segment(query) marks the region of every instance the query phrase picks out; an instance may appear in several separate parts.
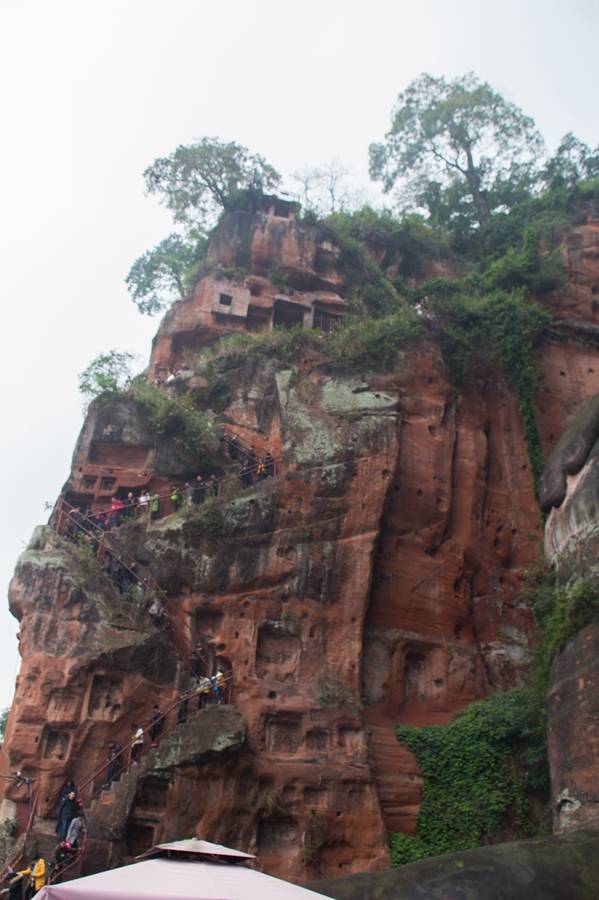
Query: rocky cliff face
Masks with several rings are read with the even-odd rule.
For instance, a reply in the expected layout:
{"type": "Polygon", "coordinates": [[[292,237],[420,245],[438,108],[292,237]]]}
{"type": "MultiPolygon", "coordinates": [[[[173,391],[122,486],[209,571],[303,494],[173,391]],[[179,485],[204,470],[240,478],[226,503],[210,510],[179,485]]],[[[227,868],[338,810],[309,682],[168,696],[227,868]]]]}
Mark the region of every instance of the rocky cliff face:
{"type": "MultiPolygon", "coordinates": [[[[158,840],[197,835],[255,852],[267,872],[297,880],[378,869],[388,864],[387,831],[413,832],[420,801],[420,777],[414,757],[394,739],[394,724],[445,722],[476,698],[523,682],[534,637],[532,615],[518,594],[522,571],[538,559],[542,529],[518,405],[503,383],[472,384],[456,394],[434,345],[404,353],[395,373],[334,375],[310,353],[296,363],[241,358],[220,369],[209,386],[185,370],[186,354],[225,333],[299,322],[326,328],[344,309],[334,245],[274,209],[250,223],[236,220],[223,223],[211,250],[214,267],[200,279],[193,296],[168,312],[155,340],[149,379],[161,382],[169,371],[177,373],[176,383],[159,389],[177,396],[190,391],[232,433],[279,458],[277,475],[244,492],[223,489],[211,521],[192,508],[173,514],[167,501],[155,521],[132,520],[118,529],[121,545],[166,591],[168,613],[189,646],[232,678],[231,706],[199,713],[149,756],[143,768],[91,804],[88,871],[126,859],[158,840]],[[273,269],[282,269],[289,287],[283,296],[272,281],[273,269]],[[244,264],[246,275],[226,269],[244,264]]],[[[163,708],[190,686],[190,675],[173,632],[155,624],[138,598],[118,591],[89,552],[44,529],[19,561],[11,589],[11,608],[20,621],[21,670],[3,752],[5,769],[20,769],[37,780],[46,816],[65,777],[79,779],[104,761],[108,739],[127,740],[133,721],[144,721],[157,701],[163,708]]],[[[555,324],[541,351],[543,382],[537,409],[544,444],[549,450],[588,396],[599,390],[599,356],[592,323],[599,226],[591,221],[567,240],[570,276],[565,291],[549,299],[555,324]]],[[[150,432],[134,403],[122,399],[91,410],[78,444],[65,496],[99,510],[113,492],[161,491],[192,473],[165,436],[150,432]]],[[[10,786],[5,796],[22,820],[26,817],[26,789],[10,786]]],[[[232,460],[218,453],[209,470],[226,475],[232,460]]]]}

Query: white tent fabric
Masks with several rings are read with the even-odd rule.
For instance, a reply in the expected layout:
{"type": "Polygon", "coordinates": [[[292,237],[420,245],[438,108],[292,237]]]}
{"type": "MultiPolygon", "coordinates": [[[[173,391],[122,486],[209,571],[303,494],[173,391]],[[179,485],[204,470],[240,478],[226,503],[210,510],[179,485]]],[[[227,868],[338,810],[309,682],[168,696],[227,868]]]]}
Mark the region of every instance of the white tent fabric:
{"type": "Polygon", "coordinates": [[[103,872],[61,884],[46,886],[36,894],[35,900],[311,900],[324,900],[322,895],[243,866],[203,861],[158,858],[103,872]]]}

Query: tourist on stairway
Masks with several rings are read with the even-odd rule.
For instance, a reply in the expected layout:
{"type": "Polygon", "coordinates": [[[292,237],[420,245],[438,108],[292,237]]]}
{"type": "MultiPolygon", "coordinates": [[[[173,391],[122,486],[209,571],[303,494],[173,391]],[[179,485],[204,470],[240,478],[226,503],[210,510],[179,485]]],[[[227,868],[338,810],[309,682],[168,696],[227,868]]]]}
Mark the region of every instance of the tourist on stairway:
{"type": "Polygon", "coordinates": [[[108,766],[106,778],[105,787],[109,787],[111,783],[119,777],[121,771],[122,761],[122,749],[121,745],[114,741],[110,741],[108,745],[108,766]]]}
{"type": "Polygon", "coordinates": [[[120,526],[124,505],[123,501],[115,496],[111,498],[111,503],[108,522],[109,529],[120,526]]]}
{"type": "Polygon", "coordinates": [[[134,495],[132,492],[128,492],[123,512],[123,517],[128,519],[133,517],[135,513],[136,500],[134,495]]]}
{"type": "Polygon", "coordinates": [[[84,826],[83,817],[79,814],[72,819],[66,837],[66,843],[72,847],[76,847],[84,826]]]}
{"type": "Polygon", "coordinates": [[[172,485],[170,499],[174,506],[176,512],[179,510],[183,502],[183,497],[180,488],[176,485],[172,485]]]}
{"type": "Polygon", "coordinates": [[[56,847],[49,868],[49,877],[51,881],[66,865],[74,855],[73,849],[68,847],[65,841],[61,841],[56,847]]]}
{"type": "Polygon", "coordinates": [[[246,461],[242,466],[239,477],[241,482],[242,488],[247,489],[245,488],[251,487],[253,482],[252,475],[252,471],[248,463],[246,461]]]}
{"type": "Polygon", "coordinates": [[[195,503],[199,505],[203,503],[205,499],[206,487],[205,483],[201,474],[198,474],[195,481],[193,491],[193,498],[195,503]]]}
{"type": "Polygon", "coordinates": [[[143,749],[144,739],[144,733],[143,728],[135,723],[133,723],[133,730],[131,748],[131,765],[138,765],[139,759],[143,749]]]}
{"type": "Polygon", "coordinates": [[[150,509],[150,517],[152,521],[158,518],[160,511],[160,498],[158,494],[154,494],[151,500],[150,509]]]}
{"type": "Polygon", "coordinates": [[[70,791],[61,802],[58,813],[56,832],[60,840],[65,840],[71,822],[79,812],[79,803],[77,799],[75,791],[70,791]]]}
{"type": "Polygon", "coordinates": [[[230,435],[227,440],[228,447],[228,451],[230,459],[234,461],[238,458],[239,452],[238,443],[238,439],[236,435],[230,435]]]}
{"type": "Polygon", "coordinates": [[[275,463],[273,458],[268,450],[263,458],[263,462],[265,466],[267,476],[272,477],[275,475],[275,463]]]}
{"type": "Polygon", "coordinates": [[[143,517],[145,513],[147,513],[151,500],[150,493],[146,490],[139,495],[137,508],[139,517],[143,517]]]}
{"type": "Polygon", "coordinates": [[[164,725],[164,717],[158,705],[154,703],[152,714],[150,718],[151,724],[149,730],[149,735],[152,743],[151,746],[155,747],[159,741],[164,725]]]}

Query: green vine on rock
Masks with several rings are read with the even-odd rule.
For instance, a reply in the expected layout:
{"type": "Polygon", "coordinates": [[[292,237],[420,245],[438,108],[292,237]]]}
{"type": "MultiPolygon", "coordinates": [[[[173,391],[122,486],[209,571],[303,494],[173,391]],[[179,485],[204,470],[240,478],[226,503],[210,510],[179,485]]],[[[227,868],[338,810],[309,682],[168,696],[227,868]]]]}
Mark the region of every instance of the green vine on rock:
{"type": "Polygon", "coordinates": [[[397,726],[397,739],[413,750],[424,778],[422,804],[418,820],[416,837],[394,833],[391,838],[391,856],[395,866],[431,856],[472,848],[509,834],[516,838],[532,836],[539,828],[532,811],[532,798],[545,797],[548,782],[544,732],[538,707],[531,692],[524,690],[511,690],[472,704],[447,725],[423,727],[397,726]]]}

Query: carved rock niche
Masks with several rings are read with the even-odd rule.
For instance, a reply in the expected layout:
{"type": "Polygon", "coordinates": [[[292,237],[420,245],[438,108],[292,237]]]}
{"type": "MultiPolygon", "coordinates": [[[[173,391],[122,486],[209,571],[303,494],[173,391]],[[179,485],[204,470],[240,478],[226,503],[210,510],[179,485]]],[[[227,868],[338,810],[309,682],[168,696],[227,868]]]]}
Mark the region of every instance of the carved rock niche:
{"type": "Polygon", "coordinates": [[[94,675],[89,696],[88,709],[88,717],[99,720],[108,721],[115,721],[121,712],[123,699],[123,679],[117,676],[113,676],[98,673],[94,675]]]}

